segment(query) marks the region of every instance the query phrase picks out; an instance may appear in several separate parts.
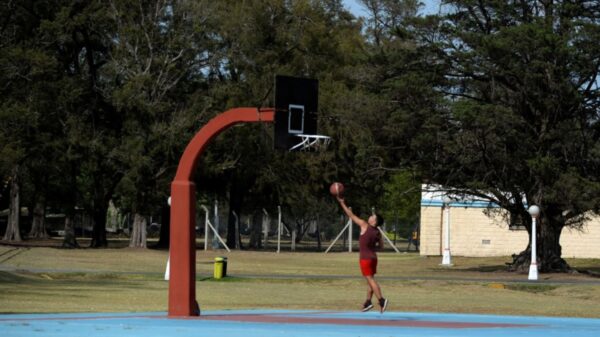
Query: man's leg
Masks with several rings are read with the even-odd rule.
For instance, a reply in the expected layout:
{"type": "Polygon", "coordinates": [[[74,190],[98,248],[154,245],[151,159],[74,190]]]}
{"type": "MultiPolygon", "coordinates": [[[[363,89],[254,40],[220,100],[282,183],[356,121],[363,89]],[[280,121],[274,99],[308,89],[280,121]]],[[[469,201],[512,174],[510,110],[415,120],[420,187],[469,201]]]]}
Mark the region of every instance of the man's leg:
{"type": "Polygon", "coordinates": [[[377,282],[374,278],[373,276],[365,276],[366,279],[372,296],[373,292],[379,301],[382,297],[380,287],[377,282]]]}
{"type": "Polygon", "coordinates": [[[368,279],[366,279],[367,281],[367,301],[371,301],[373,294],[373,288],[372,288],[370,283],[368,279]]]}
{"type": "Polygon", "coordinates": [[[363,305],[362,310],[364,312],[371,310],[373,307],[372,301],[371,300],[373,295],[373,291],[370,284],[367,279],[367,296],[366,300],[363,305]]]}
{"type": "Polygon", "coordinates": [[[382,313],[386,310],[388,302],[388,300],[384,298],[383,298],[380,287],[376,280],[375,280],[373,276],[366,276],[366,278],[371,288],[378,300],[380,307],[380,312],[382,313]]]}

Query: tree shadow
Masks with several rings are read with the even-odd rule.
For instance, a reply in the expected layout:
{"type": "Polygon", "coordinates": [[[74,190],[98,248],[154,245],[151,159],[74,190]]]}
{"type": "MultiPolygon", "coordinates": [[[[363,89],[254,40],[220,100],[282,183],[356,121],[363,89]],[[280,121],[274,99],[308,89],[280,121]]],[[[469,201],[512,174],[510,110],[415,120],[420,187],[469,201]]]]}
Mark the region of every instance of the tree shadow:
{"type": "Polygon", "coordinates": [[[600,267],[587,267],[583,268],[572,268],[578,272],[578,273],[583,274],[596,278],[600,278],[600,267]]]}
{"type": "Polygon", "coordinates": [[[453,269],[453,271],[462,272],[473,272],[490,273],[501,272],[505,272],[509,271],[507,265],[487,265],[483,266],[479,266],[466,268],[457,268],[453,269]]]}

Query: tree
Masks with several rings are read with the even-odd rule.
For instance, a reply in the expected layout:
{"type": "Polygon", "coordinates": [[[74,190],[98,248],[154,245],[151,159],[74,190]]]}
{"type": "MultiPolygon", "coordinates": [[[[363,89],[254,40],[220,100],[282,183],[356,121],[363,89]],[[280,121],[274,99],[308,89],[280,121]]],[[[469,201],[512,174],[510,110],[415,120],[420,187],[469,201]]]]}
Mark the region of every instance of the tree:
{"type": "Polygon", "coordinates": [[[40,239],[44,239],[48,238],[48,234],[46,230],[46,225],[45,221],[47,200],[47,188],[49,184],[47,171],[46,173],[37,172],[30,175],[31,180],[35,179],[33,186],[35,186],[35,191],[33,197],[33,206],[32,223],[30,231],[28,235],[29,238],[40,239]]]}
{"type": "MultiPolygon", "coordinates": [[[[11,177],[11,214],[8,228],[5,238],[11,240],[20,240],[19,217],[22,200],[35,200],[36,207],[29,207],[40,211],[44,199],[45,181],[42,177],[52,170],[47,167],[56,148],[51,136],[56,130],[56,115],[53,108],[57,95],[55,83],[57,76],[56,68],[57,63],[51,51],[44,47],[40,26],[49,14],[46,10],[49,3],[25,1],[3,3],[0,7],[0,14],[4,19],[0,32],[0,66],[3,70],[0,75],[1,86],[0,91],[0,121],[0,174],[11,177]],[[21,198],[22,187],[28,183],[33,183],[35,198],[21,198]]],[[[32,236],[45,236],[43,230],[35,231],[42,226],[38,225],[32,232],[32,236]]],[[[34,218],[39,221],[39,215],[34,218]]]]}
{"type": "MultiPolygon", "coordinates": [[[[515,2],[445,1],[450,8],[447,15],[440,18],[428,18],[430,24],[423,34],[422,47],[433,52],[424,60],[427,67],[444,77],[436,79],[439,100],[446,101],[425,118],[418,118],[422,123],[407,153],[416,153],[413,157],[427,181],[454,188],[456,192],[475,196],[495,203],[521,222],[531,234],[531,220],[525,207],[535,204],[542,209],[538,242],[539,266],[541,272],[568,271],[570,266],[561,258],[560,234],[564,227],[581,228],[591,214],[600,212],[600,142],[600,125],[598,115],[600,100],[598,82],[600,46],[596,43],[600,37],[600,9],[596,1],[523,1],[515,2]]],[[[529,266],[530,245],[514,258],[511,269],[523,271],[529,266]]]]}
{"type": "Polygon", "coordinates": [[[200,100],[206,90],[201,86],[205,76],[203,72],[211,58],[207,52],[211,12],[212,3],[208,1],[114,1],[109,2],[109,14],[116,38],[112,42],[107,65],[102,73],[109,81],[107,95],[123,119],[122,141],[118,155],[124,175],[117,188],[120,205],[131,210],[134,215],[133,231],[130,247],[145,247],[145,217],[158,213],[168,196],[170,178],[174,173],[179,155],[193,134],[197,122],[202,119],[203,106],[189,106],[188,101],[192,97],[200,100]]]}
{"type": "MultiPolygon", "coordinates": [[[[215,44],[213,52],[216,56],[208,71],[211,102],[210,108],[211,116],[234,106],[272,106],[274,75],[279,74],[319,78],[320,82],[322,118],[320,122],[322,132],[326,134],[331,131],[334,117],[344,112],[339,101],[351,96],[347,87],[349,65],[357,61],[355,57],[361,45],[360,24],[343,7],[341,1],[301,1],[289,2],[270,0],[257,2],[224,1],[218,2],[214,13],[215,27],[215,44]]],[[[229,208],[239,215],[243,212],[256,214],[256,224],[260,223],[262,208],[275,209],[277,205],[296,207],[298,212],[308,211],[307,200],[289,205],[284,204],[290,194],[305,195],[304,184],[325,192],[332,171],[324,171],[314,176],[299,168],[305,165],[311,165],[311,169],[324,166],[318,162],[302,159],[295,155],[286,155],[273,152],[271,138],[272,128],[261,126],[243,126],[216,139],[202,159],[198,175],[198,187],[216,193],[222,198],[229,201],[229,208]],[[289,178],[289,172],[296,172],[300,174],[289,178]],[[306,179],[303,184],[298,184],[298,179],[306,179]]],[[[228,225],[228,245],[235,246],[235,219],[231,213],[228,225]]],[[[260,237],[259,226],[255,226],[254,238],[260,237]]],[[[319,160],[330,161],[332,156],[322,156],[319,160]]]]}
{"type": "Polygon", "coordinates": [[[105,228],[108,203],[122,174],[115,152],[120,143],[122,120],[114,107],[104,93],[106,81],[101,72],[107,62],[108,46],[113,37],[107,14],[107,8],[101,1],[79,2],[63,2],[59,1],[41,9],[49,12],[40,29],[40,38],[51,42],[44,45],[56,61],[59,77],[55,80],[60,92],[54,104],[63,128],[55,134],[63,141],[61,159],[65,159],[63,171],[71,177],[64,177],[66,191],[64,195],[70,200],[63,201],[68,215],[75,211],[70,207],[81,206],[94,218],[91,247],[105,247],[107,243],[105,228]]]}
{"type": "MultiPolygon", "coordinates": [[[[421,190],[420,177],[413,172],[405,170],[393,173],[383,185],[384,191],[383,197],[381,201],[383,217],[387,220],[388,225],[394,224],[399,226],[396,232],[401,231],[402,235],[406,236],[410,235],[415,225],[419,222],[421,190]]],[[[386,228],[390,231],[390,226],[386,228]]]]}
{"type": "Polygon", "coordinates": [[[21,241],[20,226],[19,227],[20,209],[19,179],[19,171],[18,166],[15,166],[13,170],[11,178],[10,199],[9,216],[7,224],[7,228],[3,238],[3,240],[10,241],[21,241]]]}
{"type": "Polygon", "coordinates": [[[428,20],[417,16],[421,5],[419,1],[362,0],[362,4],[366,13],[364,33],[365,46],[361,62],[353,68],[357,86],[346,100],[361,109],[353,109],[343,122],[349,126],[340,137],[349,140],[339,161],[349,165],[348,170],[358,170],[353,182],[365,198],[357,202],[370,208],[375,207],[390,223],[396,220],[406,224],[414,224],[418,219],[420,194],[421,172],[416,164],[418,159],[411,148],[421,135],[419,129],[424,121],[438,105],[439,99],[434,87],[440,77],[435,75],[435,68],[423,65],[430,55],[426,44],[421,41],[427,38],[428,20]]]}

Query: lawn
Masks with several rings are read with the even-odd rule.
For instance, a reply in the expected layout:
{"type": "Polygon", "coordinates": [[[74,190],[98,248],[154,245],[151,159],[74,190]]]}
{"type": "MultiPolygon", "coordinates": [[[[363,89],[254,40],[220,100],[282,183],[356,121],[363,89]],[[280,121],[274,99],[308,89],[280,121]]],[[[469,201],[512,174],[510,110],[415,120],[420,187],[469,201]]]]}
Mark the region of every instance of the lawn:
{"type": "MultiPolygon", "coordinates": [[[[93,312],[166,311],[168,284],[163,278],[168,252],[159,250],[115,249],[83,249],[69,250],[53,248],[0,246],[0,293],[0,311],[7,313],[44,312],[93,312]]],[[[452,269],[439,266],[441,257],[422,257],[414,253],[400,254],[386,252],[380,255],[379,277],[385,296],[391,300],[390,310],[397,311],[490,313],[499,314],[600,317],[600,279],[581,274],[542,274],[541,279],[554,283],[527,283],[525,275],[505,272],[504,265],[510,258],[468,258],[454,257],[452,269]]],[[[282,253],[250,251],[199,251],[197,253],[197,298],[203,310],[253,308],[356,310],[364,299],[365,285],[359,276],[356,253],[282,253]],[[222,281],[211,280],[214,256],[228,256],[228,277],[222,281]],[[340,276],[333,278],[314,278],[314,276],[340,276]]],[[[599,260],[569,260],[572,266],[598,271],[599,260]]]]}

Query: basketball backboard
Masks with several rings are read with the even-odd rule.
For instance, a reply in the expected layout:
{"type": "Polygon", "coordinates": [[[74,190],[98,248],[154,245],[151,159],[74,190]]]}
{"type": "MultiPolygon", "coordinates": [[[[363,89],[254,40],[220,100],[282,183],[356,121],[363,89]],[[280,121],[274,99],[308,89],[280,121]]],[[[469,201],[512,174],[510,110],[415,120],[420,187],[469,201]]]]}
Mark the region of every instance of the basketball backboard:
{"type": "Polygon", "coordinates": [[[315,79],[301,78],[277,75],[275,81],[275,106],[274,145],[276,149],[291,150],[304,141],[301,135],[316,135],[317,131],[318,87],[318,81],[315,79]]]}

